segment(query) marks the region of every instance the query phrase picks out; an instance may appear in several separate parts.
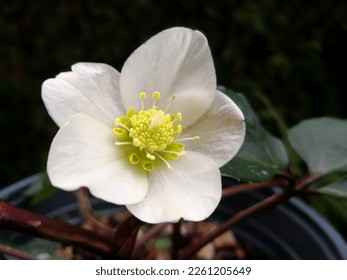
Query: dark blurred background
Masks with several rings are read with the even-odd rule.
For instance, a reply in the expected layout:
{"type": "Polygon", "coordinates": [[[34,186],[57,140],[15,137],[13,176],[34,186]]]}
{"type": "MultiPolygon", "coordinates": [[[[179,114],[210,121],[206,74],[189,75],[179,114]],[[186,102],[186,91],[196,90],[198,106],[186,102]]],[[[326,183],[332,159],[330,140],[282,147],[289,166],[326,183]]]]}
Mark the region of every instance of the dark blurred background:
{"type": "Polygon", "coordinates": [[[184,26],[200,30],[207,36],[214,58],[219,84],[244,93],[269,129],[276,133],[272,126],[265,106],[255,97],[258,92],[268,97],[284,118],[287,124],[291,126],[304,119],[323,115],[346,118],[347,112],[343,101],[347,86],[346,70],[347,60],[347,2],[334,0],[325,1],[235,0],[216,1],[182,0],[177,1],[127,0],[102,1],[96,0],[63,0],[59,1],[39,0],[0,1],[0,119],[1,131],[0,154],[0,188],[31,174],[44,170],[49,147],[57,128],[49,117],[41,100],[41,85],[44,80],[69,69],[71,65],[79,61],[102,62],[109,64],[120,70],[124,62],[134,49],[161,30],[174,26],[184,26]]]}

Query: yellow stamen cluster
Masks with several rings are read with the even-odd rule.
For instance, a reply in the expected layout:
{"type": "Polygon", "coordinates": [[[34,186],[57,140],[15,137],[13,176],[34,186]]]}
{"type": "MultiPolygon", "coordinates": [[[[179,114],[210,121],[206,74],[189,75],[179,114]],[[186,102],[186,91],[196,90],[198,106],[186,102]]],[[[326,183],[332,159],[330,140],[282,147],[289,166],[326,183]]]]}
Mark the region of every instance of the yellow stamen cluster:
{"type": "MultiPolygon", "coordinates": [[[[158,163],[163,162],[167,165],[168,169],[173,170],[168,161],[177,159],[185,153],[183,144],[174,139],[182,133],[182,129],[181,125],[176,123],[182,121],[182,116],[180,112],[174,115],[161,110],[157,108],[156,101],[160,99],[160,93],[156,91],[152,93],[153,104],[150,109],[144,110],[144,100],[147,95],[144,91],[139,94],[141,101],[141,110],[137,112],[133,109],[129,109],[125,116],[118,117],[115,121],[113,131],[117,138],[116,145],[121,146],[127,146],[128,159],[131,164],[136,165],[140,165],[145,170],[151,172],[158,163]]],[[[190,140],[197,140],[199,137],[194,137],[190,140]]],[[[171,99],[173,101],[175,97],[171,99]]]]}

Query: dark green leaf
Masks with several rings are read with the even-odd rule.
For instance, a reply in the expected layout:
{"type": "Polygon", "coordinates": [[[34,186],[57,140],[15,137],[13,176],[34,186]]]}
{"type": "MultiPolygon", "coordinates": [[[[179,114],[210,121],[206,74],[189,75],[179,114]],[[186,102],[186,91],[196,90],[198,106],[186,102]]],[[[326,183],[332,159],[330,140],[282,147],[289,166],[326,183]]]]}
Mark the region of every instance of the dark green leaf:
{"type": "Polygon", "coordinates": [[[246,135],[244,143],[236,157],[222,168],[222,173],[242,181],[259,182],[271,179],[275,174],[279,174],[281,170],[287,167],[288,163],[288,158],[282,141],[268,133],[261,124],[258,118],[246,99],[242,94],[220,88],[221,90],[229,96],[239,107],[242,111],[245,117],[246,127],[246,135]]]}
{"type": "Polygon", "coordinates": [[[310,172],[326,174],[331,172],[340,171],[347,171],[347,121],[338,119],[324,117],[321,118],[306,120],[300,123],[289,130],[289,141],[293,147],[306,163],[310,172]]]}
{"type": "Polygon", "coordinates": [[[328,185],[322,188],[319,188],[319,191],[323,192],[327,194],[338,196],[345,197],[347,198],[347,175],[339,180],[328,185]]]}

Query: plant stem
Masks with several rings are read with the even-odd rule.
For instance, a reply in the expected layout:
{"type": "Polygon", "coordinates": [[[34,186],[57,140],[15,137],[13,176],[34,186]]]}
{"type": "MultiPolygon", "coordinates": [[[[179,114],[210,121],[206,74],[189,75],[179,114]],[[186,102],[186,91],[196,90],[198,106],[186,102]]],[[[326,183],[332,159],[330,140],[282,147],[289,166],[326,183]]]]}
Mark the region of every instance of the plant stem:
{"type": "Polygon", "coordinates": [[[181,255],[181,259],[188,259],[193,257],[201,248],[226,231],[240,222],[253,215],[265,210],[273,207],[295,195],[300,194],[307,194],[308,192],[307,188],[321,177],[321,174],[310,174],[294,184],[291,188],[286,179],[284,182],[283,178],[275,179],[268,182],[249,184],[242,184],[228,188],[223,191],[223,196],[231,195],[245,191],[264,188],[270,186],[278,185],[286,187],[283,192],[277,193],[237,213],[214,230],[207,234],[187,248],[181,255]]]}
{"type": "Polygon", "coordinates": [[[286,200],[295,193],[289,189],[280,193],[275,194],[237,213],[214,230],[207,234],[197,241],[189,246],[185,251],[181,254],[180,259],[189,259],[193,257],[199,250],[210,242],[214,239],[234,226],[238,223],[255,214],[270,208],[286,200]]]}
{"type": "Polygon", "coordinates": [[[320,178],[324,175],[320,173],[316,173],[314,174],[310,174],[305,177],[296,184],[296,190],[300,191],[306,189],[313,183],[320,179],[320,178]]]}
{"type": "Polygon", "coordinates": [[[36,213],[13,206],[2,200],[0,200],[0,228],[5,228],[18,230],[24,232],[40,237],[79,247],[104,255],[109,255],[113,253],[112,247],[110,245],[112,236],[107,236],[96,233],[77,226],[71,225],[67,223],[36,213]]]}
{"type": "Polygon", "coordinates": [[[185,235],[186,239],[191,239],[193,237],[195,230],[195,223],[191,221],[187,221],[187,231],[185,235]]]}
{"type": "Polygon", "coordinates": [[[83,187],[78,190],[77,190],[76,194],[79,205],[79,207],[82,217],[85,221],[89,221],[93,224],[94,224],[96,229],[102,230],[106,232],[111,235],[112,235],[114,231],[112,228],[108,226],[96,219],[94,215],[92,206],[90,202],[88,189],[84,187],[83,187]]]}
{"type": "Polygon", "coordinates": [[[181,230],[181,221],[178,222],[173,224],[172,243],[172,258],[175,259],[178,257],[179,249],[180,251],[183,241],[181,230]]]}
{"type": "Polygon", "coordinates": [[[77,199],[79,203],[79,207],[82,217],[86,220],[95,220],[92,207],[90,203],[89,196],[88,198],[89,194],[88,189],[84,187],[82,187],[76,191],[76,193],[77,199]]]}
{"type": "Polygon", "coordinates": [[[288,182],[285,179],[281,178],[277,178],[279,179],[274,179],[269,181],[257,183],[247,183],[235,185],[228,187],[224,188],[222,192],[222,197],[224,197],[231,196],[236,194],[253,190],[261,189],[276,186],[286,186],[288,182]]]}
{"type": "Polygon", "coordinates": [[[160,223],[162,224],[158,224],[151,227],[148,231],[143,237],[143,238],[137,241],[135,247],[133,251],[134,254],[142,247],[153,237],[157,234],[170,223],[160,223]]]}
{"type": "Polygon", "coordinates": [[[22,251],[12,248],[8,246],[6,246],[0,245],[0,252],[13,256],[20,259],[27,260],[36,260],[38,259],[34,256],[22,251]]]}
{"type": "Polygon", "coordinates": [[[117,253],[116,257],[119,259],[130,259],[133,253],[137,237],[138,231],[143,222],[135,217],[136,216],[131,215],[124,221],[120,224],[114,234],[112,242],[112,246],[113,250],[117,253]]]}

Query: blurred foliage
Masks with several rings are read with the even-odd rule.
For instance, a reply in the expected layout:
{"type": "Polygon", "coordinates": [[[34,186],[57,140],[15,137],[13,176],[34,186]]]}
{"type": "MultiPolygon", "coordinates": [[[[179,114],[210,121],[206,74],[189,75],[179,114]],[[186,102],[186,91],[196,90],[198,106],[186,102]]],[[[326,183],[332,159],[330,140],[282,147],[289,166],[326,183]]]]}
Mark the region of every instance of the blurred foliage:
{"type": "Polygon", "coordinates": [[[24,196],[29,199],[31,204],[36,204],[41,202],[49,198],[57,193],[61,190],[52,186],[52,185],[46,172],[42,172],[37,180],[32,184],[28,187],[27,187],[23,193],[24,196]]]}
{"type": "Polygon", "coordinates": [[[41,100],[40,89],[43,81],[63,71],[67,71],[73,63],[81,61],[105,62],[120,70],[125,60],[133,50],[147,39],[163,29],[174,26],[184,26],[200,30],[207,36],[215,61],[218,83],[239,92],[244,92],[267,128],[276,134],[276,130],[271,124],[269,111],[255,96],[260,93],[267,97],[290,126],[306,118],[325,116],[346,118],[347,114],[342,99],[347,87],[344,68],[347,63],[347,2],[334,0],[328,1],[231,0],[219,1],[190,1],[118,0],[108,1],[86,0],[18,0],[0,2],[0,122],[2,129],[0,147],[0,187],[33,173],[44,170],[49,146],[57,128],[49,117],[41,100]]]}
{"type": "Polygon", "coordinates": [[[310,196],[309,199],[310,204],[321,214],[326,217],[333,226],[341,233],[343,237],[347,240],[347,211],[346,213],[347,205],[347,200],[345,197],[341,197],[324,195],[325,196],[310,196]]]}
{"type": "Polygon", "coordinates": [[[227,95],[234,101],[244,114],[246,126],[246,134],[243,145],[238,153],[231,161],[221,168],[222,174],[233,177],[239,181],[254,182],[263,182],[271,179],[276,175],[283,173],[284,169],[288,168],[289,162],[288,156],[282,141],[268,133],[264,128],[243,94],[234,92],[230,90],[226,90],[221,87],[218,88],[227,95]]]}
{"type": "MultiPolygon", "coordinates": [[[[56,242],[51,241],[42,239],[35,238],[28,244],[17,244],[11,243],[6,240],[0,239],[0,244],[4,246],[8,246],[14,249],[16,249],[26,253],[41,260],[67,260],[69,255],[64,254],[64,250],[61,249],[61,244],[56,242]]],[[[5,255],[7,260],[16,260],[17,258],[10,255],[5,255]]]]}

